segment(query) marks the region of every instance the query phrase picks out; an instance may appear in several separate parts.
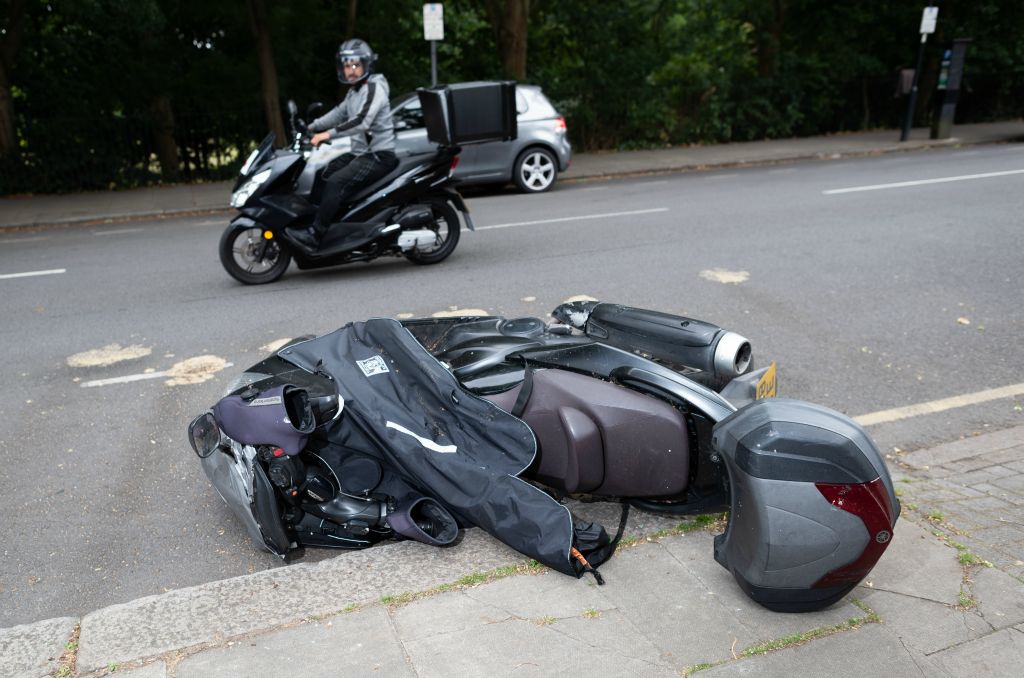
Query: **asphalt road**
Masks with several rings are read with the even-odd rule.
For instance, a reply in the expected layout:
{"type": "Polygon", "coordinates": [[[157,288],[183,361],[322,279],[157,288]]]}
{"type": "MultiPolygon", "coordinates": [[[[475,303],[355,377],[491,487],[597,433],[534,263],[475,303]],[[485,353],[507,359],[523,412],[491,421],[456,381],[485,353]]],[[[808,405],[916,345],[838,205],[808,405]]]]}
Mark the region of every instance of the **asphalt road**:
{"type": "MultiPolygon", "coordinates": [[[[429,315],[453,309],[478,309],[495,314],[544,316],[561,301],[579,295],[701,318],[749,337],[758,363],[779,362],[781,395],[811,400],[855,416],[1024,382],[1021,221],[1024,210],[1024,174],[1009,174],[836,193],[838,189],[1006,172],[1024,168],[1024,147],[1008,145],[563,185],[539,197],[500,192],[470,197],[478,232],[465,234],[454,256],[439,266],[419,267],[397,259],[312,272],[290,271],[278,284],[253,288],[237,284],[221,270],[215,248],[225,220],[208,217],[0,234],[0,335],[10,354],[0,367],[0,536],[0,628],[89,610],[163,591],[281,565],[255,548],[205,478],[185,439],[187,422],[214,402],[238,371],[263,357],[272,342],[306,333],[325,333],[352,319],[429,315]],[[55,270],[62,272],[13,278],[12,274],[55,270]]],[[[870,427],[881,447],[910,449],[1021,422],[1020,399],[1005,398],[870,427]]],[[[310,550],[310,560],[334,555],[310,550]]]]}

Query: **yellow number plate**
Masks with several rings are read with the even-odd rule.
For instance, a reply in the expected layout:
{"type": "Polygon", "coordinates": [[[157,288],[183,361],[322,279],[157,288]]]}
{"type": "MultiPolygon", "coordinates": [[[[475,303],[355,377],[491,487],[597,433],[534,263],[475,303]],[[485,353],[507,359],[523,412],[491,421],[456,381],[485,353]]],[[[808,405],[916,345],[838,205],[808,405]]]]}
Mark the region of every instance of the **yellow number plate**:
{"type": "Polygon", "coordinates": [[[776,396],[777,374],[776,363],[773,361],[770,366],[756,384],[755,399],[771,398],[776,396]]]}

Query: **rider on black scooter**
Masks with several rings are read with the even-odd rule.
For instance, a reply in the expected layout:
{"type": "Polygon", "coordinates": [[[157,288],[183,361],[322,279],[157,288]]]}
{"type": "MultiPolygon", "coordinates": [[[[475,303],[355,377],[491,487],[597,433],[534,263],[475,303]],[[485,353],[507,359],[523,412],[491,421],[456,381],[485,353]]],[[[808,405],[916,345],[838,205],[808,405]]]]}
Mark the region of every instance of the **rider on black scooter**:
{"type": "Polygon", "coordinates": [[[294,238],[310,248],[316,248],[342,205],[363,188],[391,172],[399,164],[395,152],[395,133],[389,102],[389,85],[383,74],[371,73],[377,56],[364,40],[350,39],[341,44],[336,55],[338,80],[350,88],[343,101],[333,109],[309,124],[308,129],[313,135],[310,142],[315,146],[328,140],[333,135],[329,130],[333,127],[336,134],[351,137],[351,151],[331,161],[323,171],[324,188],[318,210],[312,225],[307,229],[294,232],[294,238]]]}

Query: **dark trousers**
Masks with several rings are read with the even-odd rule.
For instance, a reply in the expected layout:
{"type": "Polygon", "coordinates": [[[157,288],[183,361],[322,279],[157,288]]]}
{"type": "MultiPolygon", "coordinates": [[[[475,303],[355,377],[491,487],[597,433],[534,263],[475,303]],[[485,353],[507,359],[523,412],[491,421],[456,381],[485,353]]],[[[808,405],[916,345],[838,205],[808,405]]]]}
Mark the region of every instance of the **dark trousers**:
{"type": "Polygon", "coordinates": [[[346,153],[331,161],[324,170],[322,177],[324,181],[322,196],[313,226],[321,235],[336,217],[341,206],[349,201],[359,191],[392,171],[398,164],[397,156],[392,151],[380,151],[375,153],[356,154],[346,153]]]}

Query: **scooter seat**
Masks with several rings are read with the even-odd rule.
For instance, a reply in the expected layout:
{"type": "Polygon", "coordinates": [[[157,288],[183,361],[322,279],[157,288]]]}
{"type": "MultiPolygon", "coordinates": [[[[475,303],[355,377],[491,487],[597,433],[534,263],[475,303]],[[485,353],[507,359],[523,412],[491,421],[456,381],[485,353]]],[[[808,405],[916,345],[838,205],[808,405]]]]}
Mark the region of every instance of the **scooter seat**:
{"type": "Polygon", "coordinates": [[[365,187],[357,193],[349,200],[350,204],[355,205],[386,186],[396,178],[413,167],[423,164],[433,156],[418,155],[411,157],[400,157],[399,162],[395,169],[375,182],[365,187]]]}
{"type": "MultiPolygon", "coordinates": [[[[532,476],[550,486],[568,493],[591,493],[611,496],[656,497],[676,495],[685,492],[689,478],[689,443],[686,425],[681,413],[663,401],[599,379],[557,369],[546,369],[533,372],[531,392],[520,416],[534,432],[538,445],[538,457],[531,468],[532,476]]],[[[487,398],[511,412],[522,386],[487,398]]]]}

